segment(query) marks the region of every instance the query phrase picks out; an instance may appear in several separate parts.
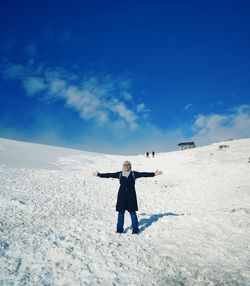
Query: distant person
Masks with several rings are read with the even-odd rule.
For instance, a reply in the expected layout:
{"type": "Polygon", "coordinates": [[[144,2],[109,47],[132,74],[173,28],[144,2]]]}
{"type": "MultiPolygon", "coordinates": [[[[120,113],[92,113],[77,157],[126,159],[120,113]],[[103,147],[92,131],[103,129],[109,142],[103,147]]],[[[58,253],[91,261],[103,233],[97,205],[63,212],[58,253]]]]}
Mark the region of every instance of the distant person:
{"type": "Polygon", "coordinates": [[[97,171],[93,173],[93,176],[97,176],[101,178],[114,178],[119,179],[120,183],[117,199],[116,208],[117,213],[118,211],[118,216],[116,232],[119,233],[123,233],[124,229],[124,216],[126,209],[130,213],[132,225],[132,233],[135,234],[139,233],[138,222],[136,211],[138,211],[138,207],[136,194],[135,187],[135,180],[142,177],[153,177],[158,175],[162,175],[163,171],[157,170],[154,172],[142,172],[132,171],[131,163],[129,161],[125,161],[122,167],[122,171],[117,172],[113,173],[100,173],[97,171]]]}
{"type": "Polygon", "coordinates": [[[149,158],[149,152],[146,152],[146,158],[149,158]]]}
{"type": "Polygon", "coordinates": [[[154,159],[155,154],[154,150],[153,152],[152,150],[152,156],[154,159]]]}

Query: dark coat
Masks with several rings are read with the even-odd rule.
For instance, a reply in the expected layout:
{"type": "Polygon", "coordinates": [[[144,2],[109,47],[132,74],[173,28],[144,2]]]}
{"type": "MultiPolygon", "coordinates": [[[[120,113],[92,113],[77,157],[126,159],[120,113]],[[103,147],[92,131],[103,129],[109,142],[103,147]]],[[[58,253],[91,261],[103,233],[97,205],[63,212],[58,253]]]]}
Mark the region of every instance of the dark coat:
{"type": "Polygon", "coordinates": [[[98,176],[102,178],[115,178],[119,179],[120,177],[120,187],[118,192],[116,208],[116,211],[123,211],[128,210],[129,212],[134,211],[138,211],[138,207],[136,194],[135,187],[135,179],[137,179],[143,177],[152,177],[156,176],[154,172],[138,172],[134,171],[131,171],[129,176],[128,177],[122,176],[122,172],[120,171],[121,172],[109,173],[98,173],[98,176]],[[132,172],[135,173],[133,177],[132,172]]]}

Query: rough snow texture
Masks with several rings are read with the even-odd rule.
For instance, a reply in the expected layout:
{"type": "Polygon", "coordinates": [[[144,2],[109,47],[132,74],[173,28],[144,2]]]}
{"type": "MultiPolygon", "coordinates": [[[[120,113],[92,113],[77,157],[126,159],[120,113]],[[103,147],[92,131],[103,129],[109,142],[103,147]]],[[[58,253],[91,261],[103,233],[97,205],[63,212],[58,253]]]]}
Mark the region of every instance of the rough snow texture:
{"type": "Polygon", "coordinates": [[[214,144],[203,148],[159,154],[154,158],[147,159],[142,155],[127,157],[99,154],[0,139],[0,285],[120,285],[250,285],[250,164],[248,160],[250,153],[250,139],[240,140],[214,144]],[[135,171],[153,171],[158,168],[164,170],[164,175],[153,178],[138,179],[136,185],[139,207],[138,217],[141,231],[139,235],[131,235],[130,218],[126,213],[125,234],[115,234],[116,218],[115,206],[119,180],[92,177],[92,171],[109,172],[118,171],[124,159],[130,160],[135,171]],[[220,144],[225,144],[230,147],[219,149],[220,144]]]}

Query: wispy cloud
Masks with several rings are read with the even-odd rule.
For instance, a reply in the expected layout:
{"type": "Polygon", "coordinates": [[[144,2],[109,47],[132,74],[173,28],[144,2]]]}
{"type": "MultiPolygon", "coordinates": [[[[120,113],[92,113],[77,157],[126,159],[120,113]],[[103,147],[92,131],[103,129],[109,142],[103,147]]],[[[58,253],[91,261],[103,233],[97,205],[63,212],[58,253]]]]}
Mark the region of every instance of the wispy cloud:
{"type": "Polygon", "coordinates": [[[23,79],[23,84],[26,91],[27,95],[31,96],[36,94],[40,92],[45,90],[47,87],[46,83],[45,83],[43,78],[39,77],[29,77],[25,79],[23,79]]]}
{"type": "MultiPolygon", "coordinates": [[[[8,63],[1,67],[1,73],[5,79],[18,81],[22,85],[27,96],[36,96],[48,102],[58,100],[62,103],[62,107],[72,110],[77,113],[82,120],[81,122],[84,130],[88,126],[86,133],[78,130],[75,142],[70,142],[71,146],[104,152],[119,153],[141,153],[152,150],[163,151],[176,150],[179,141],[194,140],[200,146],[232,138],[239,138],[250,137],[250,105],[243,105],[221,114],[198,114],[189,130],[181,126],[172,130],[164,130],[150,123],[150,111],[146,105],[134,97],[132,82],[126,78],[115,77],[110,74],[84,76],[78,72],[67,70],[61,67],[47,67],[43,64],[36,65],[33,61],[32,65],[28,64],[26,66],[18,64],[8,63]]],[[[43,142],[48,144],[52,142],[44,142],[52,136],[45,135],[51,133],[51,123],[45,123],[41,118],[37,120],[37,127],[42,126],[37,134],[33,135],[36,141],[39,136],[45,138],[43,142]]],[[[69,140],[57,135],[57,141],[62,141],[61,145],[69,144],[69,140]]],[[[185,106],[183,110],[190,110],[194,108],[194,104],[190,103],[185,106]]],[[[52,128],[61,130],[61,123],[56,122],[52,128]]]]}
{"type": "Polygon", "coordinates": [[[136,108],[136,109],[138,113],[143,115],[144,118],[147,118],[150,112],[150,109],[146,107],[144,103],[141,103],[137,105],[136,108]]]}
{"type": "Polygon", "coordinates": [[[1,72],[4,79],[9,80],[15,79],[16,80],[22,80],[26,75],[26,71],[25,67],[19,64],[7,63],[1,68],[1,72]]]}
{"type": "Polygon", "coordinates": [[[186,105],[185,105],[183,109],[186,110],[184,111],[193,110],[195,108],[194,104],[190,103],[186,105]]]}
{"type": "Polygon", "coordinates": [[[108,109],[112,111],[113,113],[118,115],[120,119],[125,121],[132,129],[135,129],[137,126],[137,122],[136,124],[137,118],[137,116],[135,112],[131,110],[122,102],[116,99],[112,99],[108,104],[108,109]]]}
{"type": "Polygon", "coordinates": [[[70,72],[60,67],[52,68],[45,68],[42,64],[37,68],[8,63],[3,70],[3,74],[5,78],[18,80],[22,82],[24,88],[28,96],[37,96],[41,97],[45,100],[58,99],[63,100],[65,107],[72,109],[78,113],[83,120],[92,120],[99,125],[106,124],[122,125],[128,127],[132,130],[138,128],[138,120],[145,118],[149,111],[144,103],[136,103],[136,99],[132,100],[131,86],[128,79],[119,78],[119,80],[108,74],[104,76],[95,76],[83,77],[82,75],[70,72]]]}

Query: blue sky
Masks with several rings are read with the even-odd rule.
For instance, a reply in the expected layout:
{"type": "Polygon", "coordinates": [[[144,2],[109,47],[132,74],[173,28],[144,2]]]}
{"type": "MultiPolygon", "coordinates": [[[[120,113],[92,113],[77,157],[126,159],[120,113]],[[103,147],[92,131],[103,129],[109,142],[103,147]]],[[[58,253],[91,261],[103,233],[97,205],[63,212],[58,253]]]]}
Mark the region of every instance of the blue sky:
{"type": "Polygon", "coordinates": [[[250,136],[250,2],[246,0],[234,1],[99,1],[20,1],[2,0],[0,4],[0,137],[63,146],[108,153],[125,154],[175,150],[180,141],[193,140],[200,146],[232,138],[245,138],[250,136]]]}

